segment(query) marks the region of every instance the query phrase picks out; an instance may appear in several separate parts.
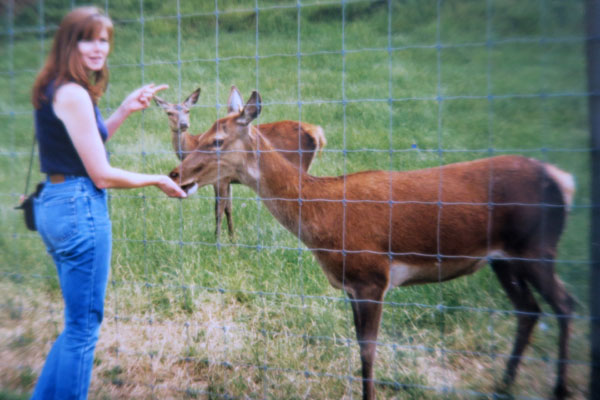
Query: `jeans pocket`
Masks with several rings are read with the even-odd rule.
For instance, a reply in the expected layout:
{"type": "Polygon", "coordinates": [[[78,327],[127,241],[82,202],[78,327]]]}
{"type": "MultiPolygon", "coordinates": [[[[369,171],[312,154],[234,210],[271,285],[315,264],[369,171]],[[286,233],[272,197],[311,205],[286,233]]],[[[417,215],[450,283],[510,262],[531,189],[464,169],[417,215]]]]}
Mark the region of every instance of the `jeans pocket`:
{"type": "Polygon", "coordinates": [[[63,242],[73,237],[77,232],[77,208],[75,202],[76,198],[68,198],[58,201],[53,201],[46,203],[42,203],[43,223],[41,229],[44,229],[46,237],[51,241],[55,243],[63,242]]]}

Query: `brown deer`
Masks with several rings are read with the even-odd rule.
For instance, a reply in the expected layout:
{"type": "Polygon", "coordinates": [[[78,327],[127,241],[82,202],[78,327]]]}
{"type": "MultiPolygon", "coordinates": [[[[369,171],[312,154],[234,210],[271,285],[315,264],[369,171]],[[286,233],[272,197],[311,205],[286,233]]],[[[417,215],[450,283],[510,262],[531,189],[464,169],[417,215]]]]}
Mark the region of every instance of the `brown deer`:
{"type": "Polygon", "coordinates": [[[489,262],[506,293],[514,305],[518,324],[514,346],[500,387],[504,390],[513,382],[521,358],[541,310],[532,293],[534,287],[554,310],[559,324],[558,372],[554,391],[556,399],[566,397],[569,326],[574,301],[555,273],[554,264],[558,243],[574,193],[573,176],[549,164],[525,157],[506,155],[405,172],[385,171],[365,171],[337,177],[315,177],[298,168],[275,151],[272,142],[257,128],[249,124],[261,112],[261,97],[254,92],[241,110],[216,121],[197,143],[197,149],[169,174],[184,190],[213,183],[226,177],[237,180],[256,191],[274,217],[314,253],[330,283],[346,292],[351,301],[362,366],[363,399],[374,399],[373,365],[384,296],[390,288],[415,284],[437,283],[473,273],[489,262]]]}
{"type": "MultiPolygon", "coordinates": [[[[284,157],[297,166],[301,166],[307,172],[316,154],[326,145],[326,140],[321,127],[307,123],[286,120],[257,125],[262,133],[269,138],[272,144],[284,157]]],[[[201,89],[199,87],[187,97],[185,101],[179,104],[169,103],[155,95],[154,100],[167,114],[172,135],[172,146],[178,158],[182,160],[197,147],[201,135],[192,135],[188,133],[190,108],[198,101],[201,89]]],[[[215,195],[215,213],[216,225],[215,234],[217,241],[220,236],[223,215],[225,212],[230,238],[234,237],[234,230],[232,216],[231,183],[238,183],[236,179],[223,178],[213,184],[215,195]]],[[[240,93],[236,87],[232,86],[228,101],[228,113],[238,112],[243,106],[243,101],[240,93]]]]}

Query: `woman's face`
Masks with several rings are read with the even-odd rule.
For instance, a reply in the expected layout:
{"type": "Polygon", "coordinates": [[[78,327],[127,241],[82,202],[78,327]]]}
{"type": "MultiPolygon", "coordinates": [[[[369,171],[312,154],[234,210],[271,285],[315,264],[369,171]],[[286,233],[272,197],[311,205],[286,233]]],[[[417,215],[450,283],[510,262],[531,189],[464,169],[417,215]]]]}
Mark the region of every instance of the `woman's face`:
{"type": "Polygon", "coordinates": [[[78,42],[78,48],[85,68],[91,71],[99,71],[103,68],[110,49],[109,38],[107,29],[103,28],[97,38],[86,40],[82,40],[78,42]]]}

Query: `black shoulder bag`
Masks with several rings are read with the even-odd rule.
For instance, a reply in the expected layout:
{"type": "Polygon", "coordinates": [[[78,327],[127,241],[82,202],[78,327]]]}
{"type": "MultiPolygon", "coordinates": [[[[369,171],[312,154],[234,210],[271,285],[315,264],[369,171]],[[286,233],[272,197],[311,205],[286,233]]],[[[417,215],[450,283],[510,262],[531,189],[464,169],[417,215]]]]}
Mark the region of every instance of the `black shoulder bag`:
{"type": "MultiPolygon", "coordinates": [[[[25,221],[26,226],[29,230],[36,231],[35,219],[34,212],[34,200],[39,194],[43,188],[44,184],[43,182],[39,182],[37,186],[35,191],[31,194],[27,195],[21,204],[15,207],[15,209],[20,209],[24,211],[24,215],[25,221]]],[[[34,150],[36,141],[35,132],[34,134],[31,150],[29,166],[25,187],[24,193],[27,193],[29,185],[30,179],[33,160],[34,150]]]]}

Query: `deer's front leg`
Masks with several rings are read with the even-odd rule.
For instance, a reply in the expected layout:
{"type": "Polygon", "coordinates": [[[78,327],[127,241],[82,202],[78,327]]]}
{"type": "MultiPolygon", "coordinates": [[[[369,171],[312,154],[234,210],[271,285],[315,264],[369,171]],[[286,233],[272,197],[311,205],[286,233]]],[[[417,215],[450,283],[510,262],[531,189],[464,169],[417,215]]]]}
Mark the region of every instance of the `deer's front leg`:
{"type": "Polygon", "coordinates": [[[224,211],[227,219],[228,231],[231,240],[233,240],[235,235],[234,234],[234,230],[232,214],[232,202],[231,183],[228,182],[226,185],[224,183],[225,190],[224,211]]]}
{"type": "Polygon", "coordinates": [[[376,344],[382,311],[382,304],[383,290],[379,293],[371,291],[368,293],[366,291],[362,293],[358,292],[354,296],[350,296],[351,300],[358,343],[360,347],[360,355],[362,367],[363,389],[363,400],[371,400],[375,399],[375,393],[373,377],[373,368],[376,352],[376,344]]]}
{"type": "Polygon", "coordinates": [[[218,241],[220,237],[221,230],[221,226],[223,213],[225,209],[227,199],[222,196],[222,182],[218,182],[213,185],[215,196],[215,220],[216,224],[215,229],[215,239],[218,241]]]}
{"type": "Polygon", "coordinates": [[[221,180],[213,185],[216,200],[215,203],[215,218],[216,220],[215,237],[218,241],[220,237],[223,213],[226,215],[230,239],[233,239],[234,235],[234,230],[233,226],[232,213],[231,185],[229,181],[221,180]]]}

